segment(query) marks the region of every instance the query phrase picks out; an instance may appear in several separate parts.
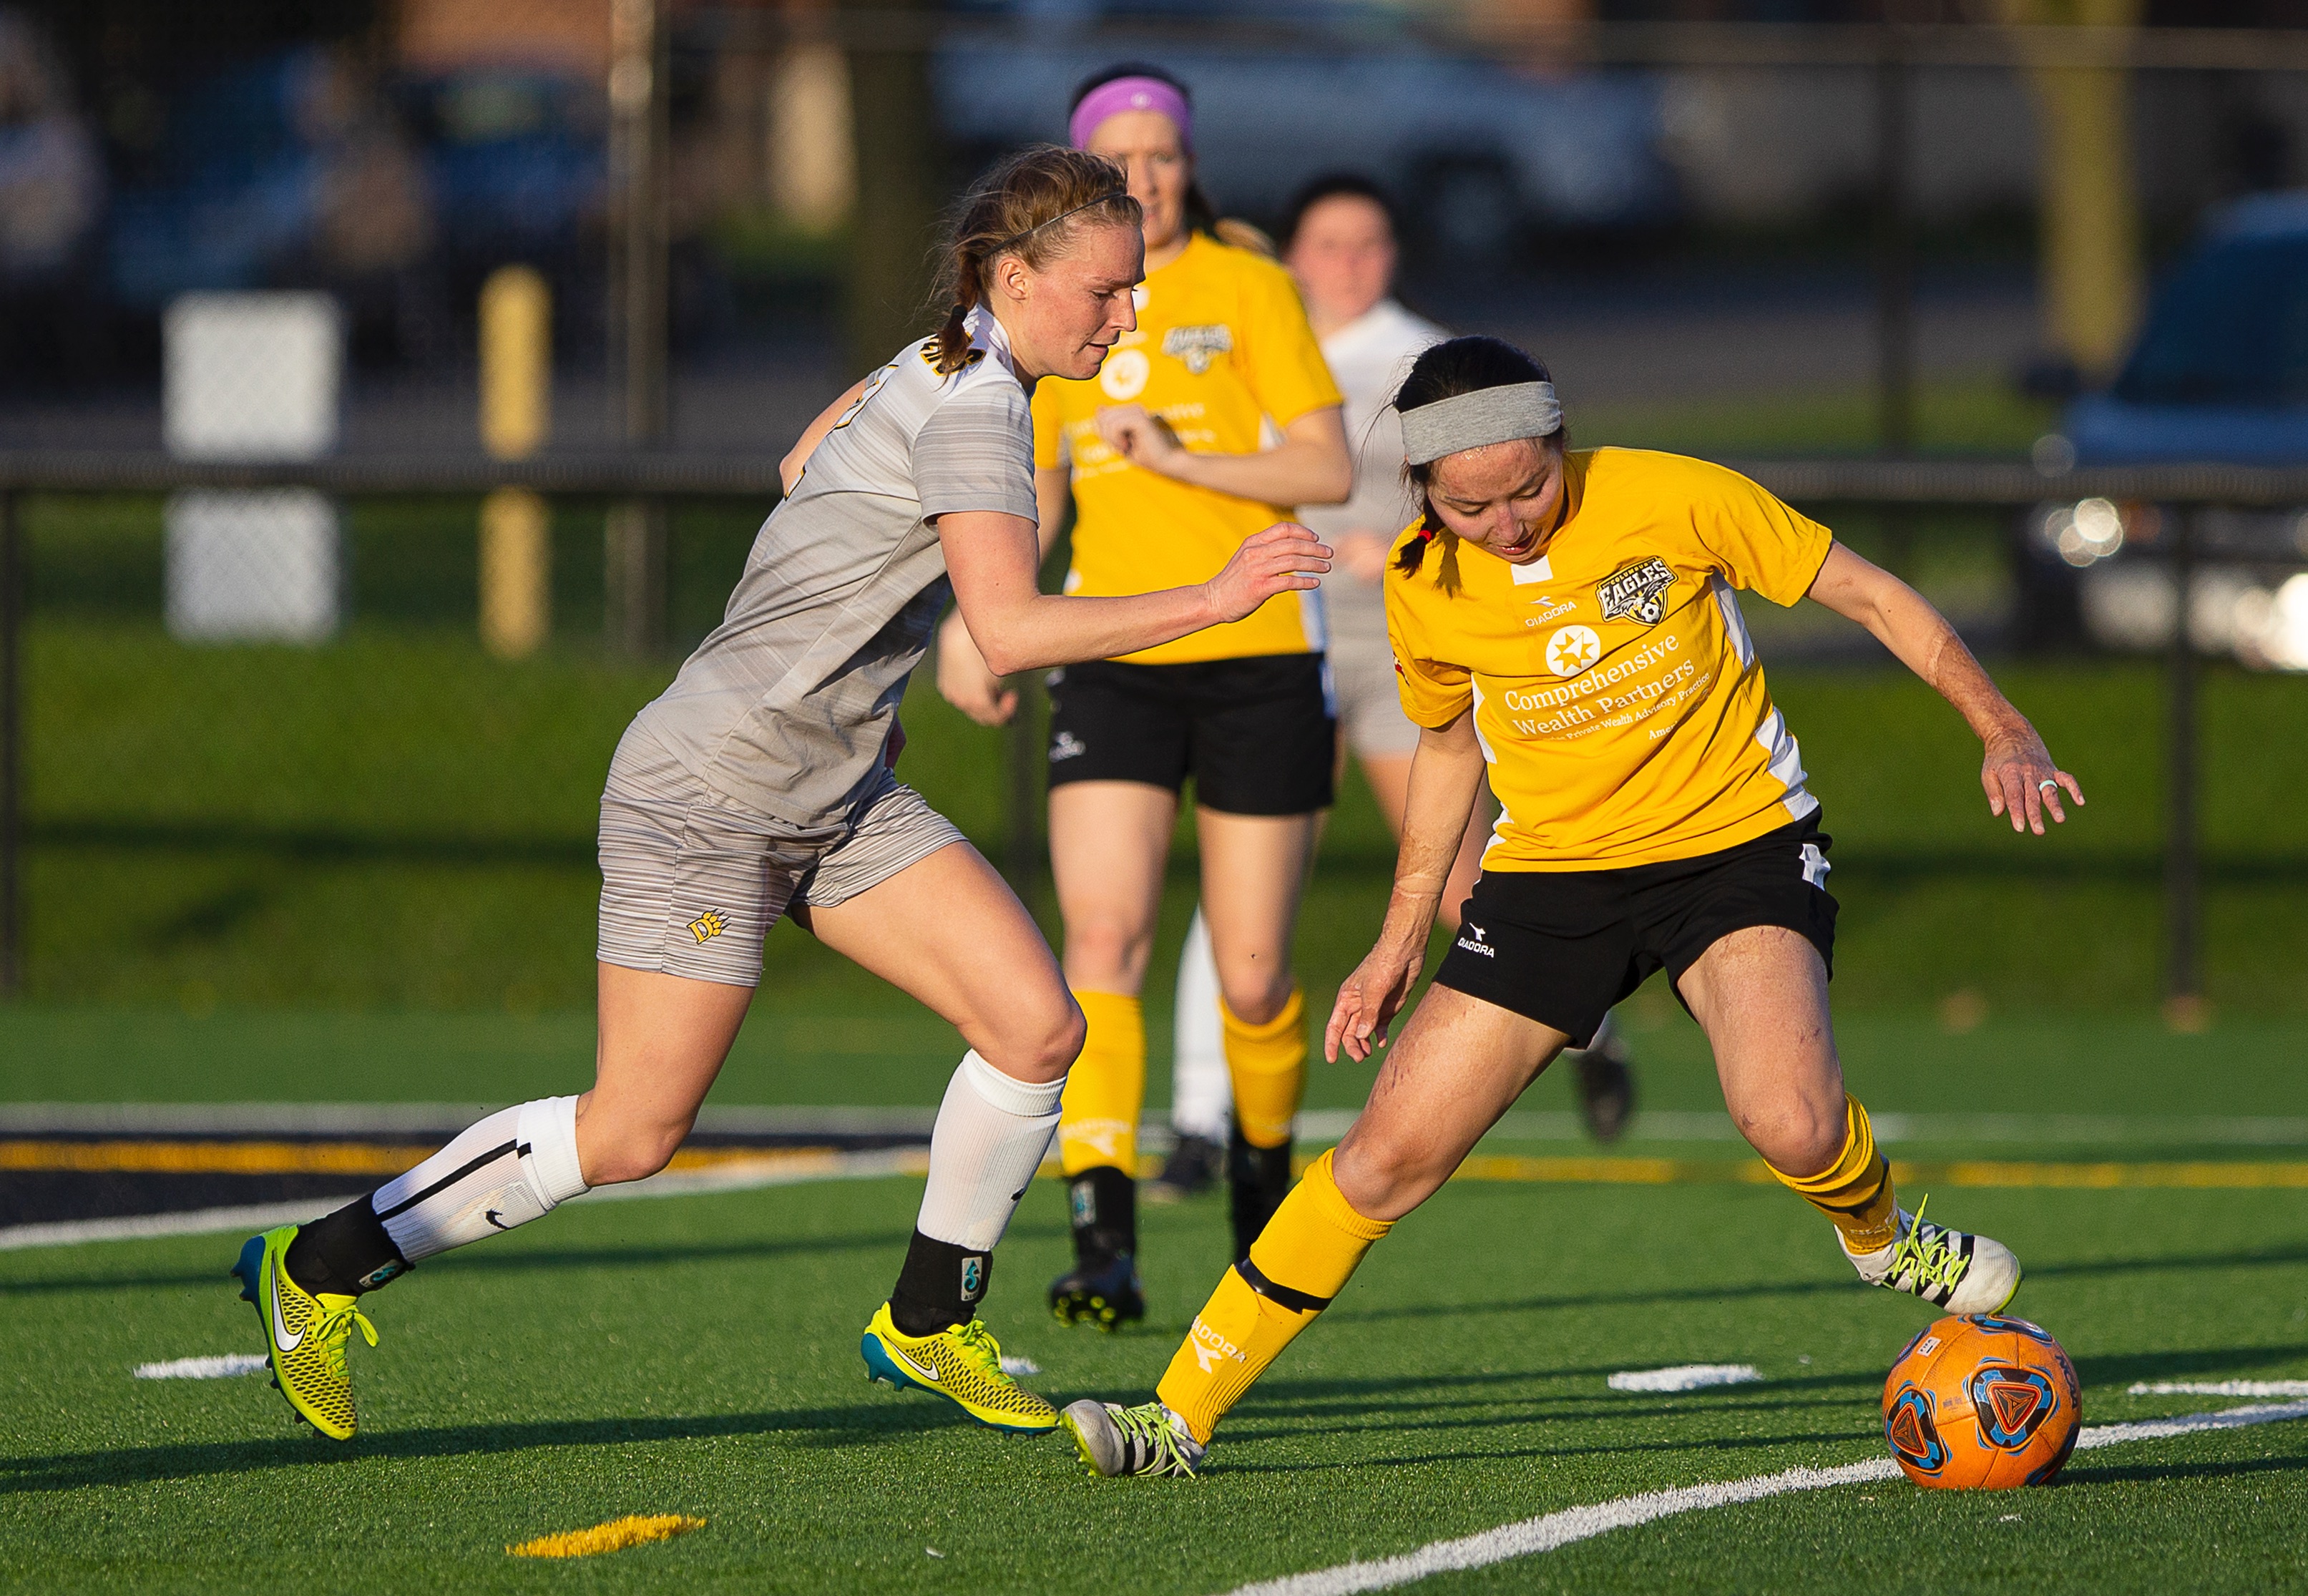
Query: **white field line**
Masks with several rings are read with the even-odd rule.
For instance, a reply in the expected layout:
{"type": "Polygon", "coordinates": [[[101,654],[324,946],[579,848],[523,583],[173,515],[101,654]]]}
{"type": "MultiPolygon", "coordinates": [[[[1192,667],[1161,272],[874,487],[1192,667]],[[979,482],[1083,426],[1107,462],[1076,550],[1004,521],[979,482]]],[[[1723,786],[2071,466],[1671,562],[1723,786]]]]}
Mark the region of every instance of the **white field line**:
{"type": "Polygon", "coordinates": [[[266,1355],[237,1353],[184,1358],[168,1361],[146,1363],[134,1367],[133,1376],[139,1379],[207,1379],[234,1377],[263,1372],[269,1366],[266,1355]]]}
{"type": "MultiPolygon", "coordinates": [[[[1372,1562],[1356,1562],[1240,1586],[1228,1596],[1338,1596],[1396,1588],[1437,1574],[1487,1566],[1674,1515],[1803,1491],[1897,1478],[1898,1465],[1885,1457],[1826,1469],[1799,1467],[1766,1476],[1651,1492],[1545,1514],[1467,1537],[1428,1544],[1407,1554],[1372,1562]]],[[[2308,1400],[2087,1428],[2078,1439],[2078,1451],[2209,1430],[2224,1429],[2308,1417],[2308,1400]]]]}
{"type": "Polygon", "coordinates": [[[2261,1398],[2283,1397],[2308,1397],[2308,1380],[2275,1380],[2268,1381],[2230,1380],[2215,1382],[2173,1382],[2135,1383],[2128,1388],[2128,1395],[2174,1394],[2241,1396],[2261,1398]]]}
{"type": "MultiPolygon", "coordinates": [[[[706,1169],[664,1173],[639,1182],[596,1189],[577,1201],[639,1199],[739,1191],[820,1181],[922,1174],[926,1169],[926,1149],[901,1148],[850,1153],[815,1152],[763,1154],[757,1158],[735,1159],[706,1169]]],[[[333,1204],[330,1199],[308,1199],[297,1202],[207,1209],[172,1213],[0,1227],[0,1251],[236,1230],[254,1231],[310,1219],[333,1204]]]]}
{"type": "Polygon", "coordinates": [[[1606,1381],[1610,1389],[1626,1392],[1658,1393],[1679,1392],[1761,1381],[1762,1377],[1754,1365],[1679,1365],[1650,1370],[1615,1372],[1606,1381]]]}

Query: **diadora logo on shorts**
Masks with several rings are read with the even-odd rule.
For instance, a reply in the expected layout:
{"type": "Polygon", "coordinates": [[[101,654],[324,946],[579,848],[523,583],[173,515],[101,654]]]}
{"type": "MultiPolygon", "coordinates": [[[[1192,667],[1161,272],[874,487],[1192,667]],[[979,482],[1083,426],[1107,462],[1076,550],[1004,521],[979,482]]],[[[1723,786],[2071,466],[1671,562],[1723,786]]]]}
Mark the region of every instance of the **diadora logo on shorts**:
{"type": "Polygon", "coordinates": [[[1455,947],[1488,958],[1495,958],[1495,947],[1488,943],[1484,929],[1471,922],[1462,922],[1462,936],[1453,944],[1455,947]]]}
{"type": "Polygon", "coordinates": [[[726,919],[718,911],[709,910],[689,923],[687,928],[700,945],[725,932],[727,926],[726,919]]]}
{"type": "Polygon", "coordinates": [[[1221,1358],[1246,1364],[1246,1357],[1235,1343],[1209,1327],[1197,1316],[1190,1332],[1189,1343],[1195,1354],[1201,1372],[1209,1373],[1214,1370],[1221,1358]]]}
{"type": "Polygon", "coordinates": [[[962,1300],[975,1303],[982,1294],[985,1285],[985,1257],[974,1255],[965,1256],[961,1264],[960,1285],[962,1300]]]}
{"type": "Polygon", "coordinates": [[[1055,763],[1083,755],[1089,751],[1086,745],[1069,730],[1060,730],[1052,740],[1048,755],[1049,762],[1055,763]]]}
{"type": "Polygon", "coordinates": [[[1576,676],[1594,666],[1599,660],[1601,652],[1600,638],[1593,628],[1581,625],[1561,627],[1548,640],[1546,649],[1546,662],[1559,677],[1576,676]]]}
{"type": "Polygon", "coordinates": [[[1646,625],[1656,625],[1666,614],[1660,599],[1675,580],[1675,572],[1659,557],[1652,556],[1624,567],[1598,585],[1597,594],[1605,621],[1629,617],[1646,625]]]}
{"type": "Polygon", "coordinates": [[[1161,345],[1162,352],[1182,361],[1194,375],[1205,375],[1218,355],[1230,352],[1233,346],[1230,328],[1224,324],[1173,327],[1166,333],[1161,345]]]}

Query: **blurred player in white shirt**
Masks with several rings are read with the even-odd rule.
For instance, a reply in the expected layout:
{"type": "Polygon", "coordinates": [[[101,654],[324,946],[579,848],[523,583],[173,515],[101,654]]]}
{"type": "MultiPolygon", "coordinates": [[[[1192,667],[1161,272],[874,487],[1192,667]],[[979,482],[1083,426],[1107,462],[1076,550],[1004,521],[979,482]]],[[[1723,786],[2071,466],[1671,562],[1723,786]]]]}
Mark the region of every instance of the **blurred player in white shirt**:
{"type": "MultiPolygon", "coordinates": [[[[1323,585],[1342,763],[1351,749],[1390,826],[1399,838],[1417,729],[1399,707],[1380,585],[1389,548],[1414,513],[1403,480],[1404,445],[1391,396],[1417,354],[1450,335],[1391,297],[1399,254],[1391,205],[1381,188],[1364,177],[1341,174],[1315,178],[1296,197],[1285,236],[1284,261],[1299,284],[1313,332],[1344,400],[1344,421],[1356,465],[1353,495],[1341,505],[1303,508],[1300,518],[1335,549],[1334,569],[1323,585]]],[[[1148,1195],[1158,1201],[1189,1195],[1211,1181],[1228,1138],[1229,1089],[1208,934],[1198,911],[1183,950],[1176,988],[1173,1124],[1178,1146],[1148,1195]]],[[[1632,1110],[1632,1080],[1622,1036],[1608,1020],[1589,1048],[1572,1055],[1584,1122],[1598,1141],[1616,1138],[1632,1110]]],[[[1444,893],[1441,919],[1452,928],[1475,879],[1489,818],[1477,808],[1444,893]]]]}

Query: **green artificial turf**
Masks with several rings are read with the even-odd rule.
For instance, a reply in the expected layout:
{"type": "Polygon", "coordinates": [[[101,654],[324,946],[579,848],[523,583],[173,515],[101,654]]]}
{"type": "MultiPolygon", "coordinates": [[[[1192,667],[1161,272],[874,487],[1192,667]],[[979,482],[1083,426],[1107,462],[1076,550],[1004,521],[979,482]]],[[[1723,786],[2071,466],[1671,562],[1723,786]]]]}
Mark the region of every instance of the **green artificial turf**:
{"type": "MultiPolygon", "coordinates": [[[[581,1203],[488,1246],[433,1262],[369,1302],[384,1339],[355,1353],[365,1432],[343,1447],[303,1436],[263,1380],[133,1382],[138,1361],[256,1348],[257,1324],[222,1277],[235,1238],[193,1238],[0,1255],[0,1578],[40,1590],[609,1590],[1212,1592],[1640,1491],[1878,1456],[1882,1374],[1928,1310],[1854,1285],[1822,1224],[1776,1189],[1452,1186],[1375,1250],[1350,1290],[1236,1410],[1199,1482],[1100,1482],[1082,1476],[1061,1441],[993,1436],[933,1402],[864,1385],[853,1338],[895,1272],[919,1185],[890,1180],[627,1203],[581,1203]],[[507,1544],[637,1512],[695,1514],[709,1526],[679,1540],[559,1566],[507,1558],[507,1544]],[[1607,1373],[1686,1362],[1753,1362],[1765,1384],[1671,1396],[1610,1393],[1607,1373]]],[[[1674,1520],[1428,1588],[1710,1589],[2074,1590],[2267,1589],[2308,1578],[2297,1527],[2308,1511],[2308,1421],[2087,1454],[2057,1488],[1980,1498],[1878,1484],[1674,1520]]],[[[1943,1196],[1947,1214],[2008,1238],[2032,1270],[2018,1305],[2061,1334],[2081,1371],[2088,1422],[2219,1408],[2220,1399],[2125,1395],[2135,1379],[2308,1376],[2308,1194],[1968,1192],[1943,1196]]],[[[1065,1259],[1060,1190],[1038,1182],[1003,1252],[988,1316],[1052,1398],[1144,1393],[1224,1261],[1223,1202],[1147,1212],[1148,1325],[1115,1338],[1059,1328],[1038,1313],[1038,1287],[1065,1259]]]]}

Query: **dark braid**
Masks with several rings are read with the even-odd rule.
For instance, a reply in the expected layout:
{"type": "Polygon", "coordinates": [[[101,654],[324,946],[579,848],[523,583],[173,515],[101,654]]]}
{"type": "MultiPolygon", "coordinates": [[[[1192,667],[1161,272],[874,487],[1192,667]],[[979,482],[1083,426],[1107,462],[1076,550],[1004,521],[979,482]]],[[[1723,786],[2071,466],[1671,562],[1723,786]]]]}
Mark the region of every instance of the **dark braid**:
{"type": "Polygon", "coordinates": [[[1038,271],[1065,253],[1081,224],[1093,221],[1137,229],[1143,225],[1141,207],[1127,195],[1124,175],[1114,162],[1084,152],[1047,145],[1027,148],[996,163],[955,207],[932,302],[949,307],[934,338],[935,368],[943,375],[960,369],[971,358],[965,318],[986,298],[990,268],[1003,255],[1013,255],[1038,271]]]}
{"type": "MultiPolygon", "coordinates": [[[[1433,403],[1491,388],[1553,380],[1545,364],[1515,346],[1495,338],[1476,335],[1456,338],[1431,346],[1418,357],[1399,388],[1393,402],[1398,412],[1408,412],[1433,403]]],[[[1404,546],[1396,557],[1397,568],[1408,574],[1419,571],[1429,542],[1446,528],[1425,495],[1433,475],[1433,463],[1404,466],[1404,481],[1418,494],[1422,513],[1417,537],[1404,546]]],[[[1568,446],[1566,425],[1547,436],[1557,447],[1568,446]]]]}

